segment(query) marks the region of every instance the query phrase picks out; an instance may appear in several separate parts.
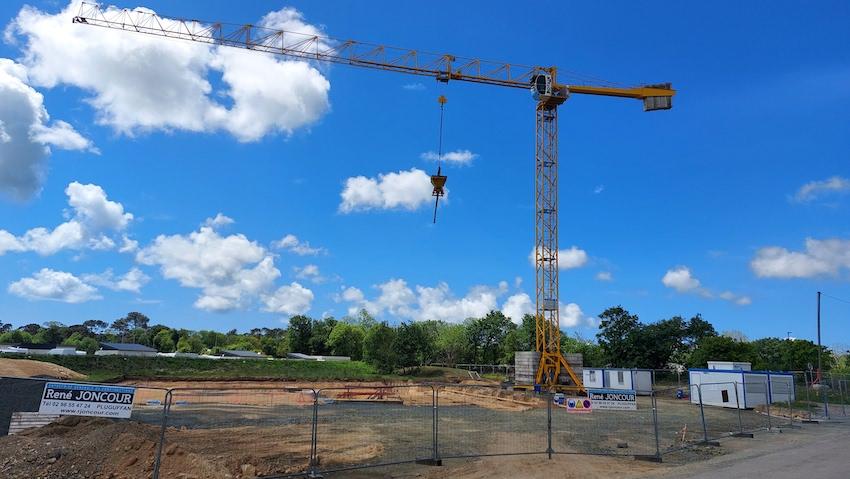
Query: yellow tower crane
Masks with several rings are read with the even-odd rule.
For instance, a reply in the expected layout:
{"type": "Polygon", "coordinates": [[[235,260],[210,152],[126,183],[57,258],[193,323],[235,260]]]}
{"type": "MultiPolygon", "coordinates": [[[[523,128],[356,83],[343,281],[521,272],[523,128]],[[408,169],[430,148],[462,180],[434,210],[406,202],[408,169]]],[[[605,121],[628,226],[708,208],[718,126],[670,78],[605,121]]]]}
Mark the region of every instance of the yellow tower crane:
{"type": "Polygon", "coordinates": [[[97,4],[83,3],[73,23],[221,46],[234,47],[300,59],[348,65],[436,78],[439,82],[460,81],[527,90],[531,89],[536,104],[535,189],[536,351],[540,353],[540,361],[536,374],[536,383],[548,388],[557,387],[562,370],[569,375],[574,386],[583,389],[582,382],[564,358],[560,348],[559,305],[558,235],[558,108],[573,94],[628,98],[642,100],[646,111],[670,109],[675,92],[669,83],[632,87],[618,87],[596,81],[581,81],[576,84],[559,83],[555,67],[530,66],[437,54],[388,46],[264,28],[249,24],[233,24],[162,17],[148,11],[109,8],[104,10],[97,4]]]}

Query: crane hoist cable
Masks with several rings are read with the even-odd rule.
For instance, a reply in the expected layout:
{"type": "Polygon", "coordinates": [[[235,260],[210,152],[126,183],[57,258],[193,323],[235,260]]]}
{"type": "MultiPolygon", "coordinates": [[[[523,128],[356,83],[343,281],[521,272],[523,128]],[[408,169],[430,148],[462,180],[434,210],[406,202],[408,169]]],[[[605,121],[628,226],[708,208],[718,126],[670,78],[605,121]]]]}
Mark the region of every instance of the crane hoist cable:
{"type": "Polygon", "coordinates": [[[447,176],[441,174],[442,151],[443,135],[444,113],[444,107],[447,100],[444,95],[441,95],[437,98],[440,105],[440,115],[439,132],[438,149],[437,162],[438,170],[436,174],[431,176],[431,183],[433,187],[432,197],[435,197],[435,203],[433,219],[433,223],[436,223],[437,210],[440,197],[444,196],[445,192],[444,188],[447,181],[447,176]]]}

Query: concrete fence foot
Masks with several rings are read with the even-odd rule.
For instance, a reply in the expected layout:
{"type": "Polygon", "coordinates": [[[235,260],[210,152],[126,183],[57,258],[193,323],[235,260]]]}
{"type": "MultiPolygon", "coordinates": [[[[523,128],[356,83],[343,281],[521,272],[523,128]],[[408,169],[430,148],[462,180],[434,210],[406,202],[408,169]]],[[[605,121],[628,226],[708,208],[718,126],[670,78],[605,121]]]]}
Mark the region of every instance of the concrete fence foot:
{"type": "Polygon", "coordinates": [[[634,456],[633,456],[635,460],[651,462],[658,463],[662,463],[662,459],[660,456],[652,455],[636,455],[634,456]]]}
{"type": "Polygon", "coordinates": [[[741,432],[737,433],[733,433],[730,437],[743,438],[754,438],[754,434],[752,433],[748,433],[741,432]]]}

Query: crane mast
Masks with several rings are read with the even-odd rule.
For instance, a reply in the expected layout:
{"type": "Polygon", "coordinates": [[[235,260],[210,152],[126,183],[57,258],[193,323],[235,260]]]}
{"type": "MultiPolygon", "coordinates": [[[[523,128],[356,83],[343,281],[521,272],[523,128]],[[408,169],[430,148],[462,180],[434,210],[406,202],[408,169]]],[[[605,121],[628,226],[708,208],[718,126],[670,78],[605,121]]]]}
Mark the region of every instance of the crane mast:
{"type": "Polygon", "coordinates": [[[564,84],[557,82],[558,70],[554,67],[529,66],[413,50],[349,40],[341,40],[315,35],[271,29],[249,24],[234,24],[162,17],[149,11],[110,8],[104,9],[97,4],[83,2],[72,23],[215,45],[240,48],[295,58],[431,77],[442,82],[459,81],[531,90],[536,101],[535,182],[535,347],[541,358],[535,376],[535,382],[549,388],[557,387],[562,371],[568,375],[576,388],[584,389],[581,380],[563,357],[560,346],[558,236],[558,110],[571,94],[591,95],[637,99],[643,101],[645,111],[670,109],[675,92],[669,83],[631,87],[624,87],[573,73],[566,74],[576,83],[564,84]]]}

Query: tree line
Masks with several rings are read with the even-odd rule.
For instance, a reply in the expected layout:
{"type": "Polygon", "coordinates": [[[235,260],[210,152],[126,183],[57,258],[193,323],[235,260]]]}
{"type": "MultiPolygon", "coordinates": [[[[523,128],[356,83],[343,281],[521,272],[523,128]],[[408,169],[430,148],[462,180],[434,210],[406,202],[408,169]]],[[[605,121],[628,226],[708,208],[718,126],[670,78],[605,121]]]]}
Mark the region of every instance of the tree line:
{"type": "MultiPolygon", "coordinates": [[[[438,363],[513,364],[514,352],[535,350],[535,318],[526,314],[518,325],[499,311],[492,311],[480,318],[470,318],[460,324],[435,321],[402,322],[396,325],[377,320],[363,309],[358,315],[335,318],[315,319],[302,315],[292,317],[287,328],[256,328],[240,333],[234,329],[224,333],[211,330],[192,331],[155,324],[144,314],[135,311],[110,323],[95,319],[68,326],[58,322],[25,325],[18,328],[0,322],[0,344],[36,343],[69,345],[92,354],[99,348],[99,342],[119,342],[143,344],[164,353],[179,352],[218,355],[224,350],[249,350],[280,358],[291,352],[308,354],[349,356],[353,360],[363,360],[383,372],[438,363]]],[[[705,367],[707,360],[750,361],[755,369],[780,370],[801,370],[817,362],[817,346],[810,341],[769,338],[749,341],[740,334],[718,334],[713,325],[698,314],[688,319],[678,316],[646,324],[621,306],[607,308],[600,316],[599,330],[594,341],[575,335],[561,334],[561,350],[566,353],[583,353],[585,367],[629,367],[663,369],[674,367],[705,367]]],[[[832,367],[837,360],[825,347],[823,357],[825,369],[832,367]]]]}

